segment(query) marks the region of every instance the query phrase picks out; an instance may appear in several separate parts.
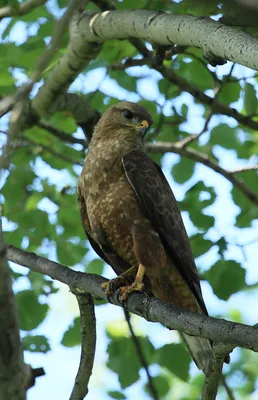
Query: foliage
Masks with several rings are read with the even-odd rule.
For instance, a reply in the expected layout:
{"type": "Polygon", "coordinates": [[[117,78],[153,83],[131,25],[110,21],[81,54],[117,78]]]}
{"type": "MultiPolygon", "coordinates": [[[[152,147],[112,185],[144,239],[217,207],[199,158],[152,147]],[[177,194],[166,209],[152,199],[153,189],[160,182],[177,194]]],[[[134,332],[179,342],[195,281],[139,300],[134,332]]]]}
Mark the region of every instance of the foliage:
{"type": "MultiPolygon", "coordinates": [[[[46,256],[70,267],[75,267],[90,273],[103,273],[104,264],[92,251],[81,226],[76,197],[76,185],[85,152],[81,144],[69,144],[38,125],[25,129],[23,140],[15,150],[10,169],[0,196],[3,207],[6,243],[46,256]]],[[[237,188],[207,166],[202,165],[188,155],[172,155],[157,152],[150,154],[157,162],[165,167],[185,218],[196,262],[203,279],[210,288],[207,304],[209,310],[209,300],[214,306],[212,312],[234,320],[250,321],[251,316],[242,313],[243,308],[237,302],[235,308],[241,310],[234,314],[232,303],[221,311],[219,300],[245,299],[250,289],[247,284],[258,279],[252,265],[254,246],[245,247],[248,242],[254,240],[258,216],[258,207],[237,188]]],[[[74,83],[72,91],[82,93],[92,107],[102,112],[119,98],[140,101],[154,116],[154,124],[148,139],[151,143],[162,142],[176,142],[201,132],[211,110],[207,104],[201,104],[199,99],[186,94],[183,89],[170,82],[148,66],[128,68],[124,70],[112,69],[112,65],[121,63],[130,58],[139,59],[141,55],[131,42],[114,40],[105,43],[101,51],[74,83]],[[101,84],[101,75],[106,77],[101,84]]],[[[0,97],[11,95],[30,76],[53,31],[55,21],[67,2],[59,0],[57,6],[52,0],[25,15],[16,15],[2,21],[0,55],[0,97]]],[[[199,90],[208,94],[230,110],[234,109],[257,120],[257,77],[254,72],[241,67],[234,69],[227,65],[215,68],[208,65],[200,49],[186,47],[163,64],[199,90]]],[[[234,118],[221,115],[213,115],[206,131],[186,147],[228,170],[257,163],[258,145],[257,131],[247,124],[239,126],[234,118]]],[[[203,379],[196,371],[193,377],[189,378],[190,357],[182,344],[174,343],[159,345],[152,339],[150,328],[141,333],[138,338],[148,363],[153,369],[153,381],[160,398],[179,399],[194,399],[200,395],[203,379]]],[[[50,340],[38,330],[48,317],[56,295],[60,296],[59,286],[42,276],[15,268],[14,278],[24,347],[29,352],[50,352],[50,340]]],[[[101,386],[106,385],[106,398],[127,399],[130,386],[140,381],[138,399],[149,392],[139,358],[128,332],[113,336],[109,331],[106,367],[117,375],[119,383],[114,387],[103,377],[101,386]]],[[[229,18],[227,2],[198,0],[168,1],[123,0],[114,2],[116,9],[142,8],[201,16],[219,16],[222,12],[225,19],[229,18]]],[[[227,378],[240,398],[247,399],[254,393],[257,382],[257,356],[244,351],[238,351],[227,370],[227,378]],[[241,383],[235,383],[241,370],[241,383]]],[[[46,116],[44,122],[75,138],[86,138],[71,114],[63,112],[46,116]]],[[[61,339],[62,346],[73,347],[80,343],[79,318],[76,317],[61,339]]],[[[257,171],[246,171],[235,175],[254,193],[258,193],[257,171]]],[[[58,60],[66,51],[68,36],[64,36],[61,46],[48,70],[44,74],[45,80],[58,60]]],[[[5,116],[0,123],[1,132],[8,129],[8,120],[5,116]]],[[[5,135],[1,134],[1,143],[6,141],[5,135]]],[[[90,3],[89,8],[96,9],[96,5],[90,3]]],[[[225,393],[221,390],[220,395],[225,399],[225,393]]],[[[16,0],[11,7],[18,7],[16,0]]]]}

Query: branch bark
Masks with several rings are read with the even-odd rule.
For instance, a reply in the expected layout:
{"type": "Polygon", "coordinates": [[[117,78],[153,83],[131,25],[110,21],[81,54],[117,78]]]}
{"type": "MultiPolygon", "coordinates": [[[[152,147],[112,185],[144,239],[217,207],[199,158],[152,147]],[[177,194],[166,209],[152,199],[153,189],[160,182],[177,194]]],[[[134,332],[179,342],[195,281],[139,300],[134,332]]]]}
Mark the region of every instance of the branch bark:
{"type": "Polygon", "coordinates": [[[233,28],[224,25],[208,18],[201,18],[189,15],[174,15],[161,12],[146,10],[128,10],[124,11],[107,11],[95,15],[90,24],[86,16],[81,19],[82,29],[88,41],[97,42],[113,39],[120,39],[139,38],[158,45],[168,46],[176,44],[182,46],[193,46],[202,48],[206,57],[214,56],[240,64],[256,70],[258,69],[258,62],[257,58],[258,46],[258,41],[255,37],[233,28]]]}
{"type": "Polygon", "coordinates": [[[0,302],[1,306],[0,319],[0,399],[17,400],[25,400],[26,396],[26,387],[29,380],[29,376],[27,376],[27,370],[23,360],[23,355],[19,332],[19,322],[18,313],[15,301],[15,297],[12,288],[12,282],[11,271],[9,267],[6,255],[6,249],[3,241],[1,219],[0,221],[0,302]]]}
{"type": "MultiPolygon", "coordinates": [[[[191,335],[204,337],[216,342],[223,342],[223,344],[229,344],[233,347],[238,346],[258,352],[258,344],[257,329],[247,325],[230,322],[222,319],[218,319],[180,309],[170,304],[155,298],[150,298],[142,293],[133,293],[128,298],[125,304],[126,308],[133,313],[153,322],[159,322],[169,329],[173,329],[185,332],[191,335]]],[[[31,253],[21,250],[10,245],[6,247],[7,256],[9,260],[29,268],[34,271],[42,273],[68,285],[71,289],[71,291],[78,294],[89,293],[94,297],[101,298],[123,308],[124,304],[116,292],[108,299],[101,285],[108,280],[98,275],[77,272],[62,265],[31,253]]]]}
{"type": "Polygon", "coordinates": [[[53,70],[48,79],[40,89],[38,93],[31,103],[33,108],[39,116],[43,116],[48,112],[52,105],[57,99],[70,85],[75,79],[82,69],[86,67],[92,59],[94,59],[100,50],[101,47],[100,40],[91,41],[83,34],[81,27],[81,21],[86,21],[89,26],[91,25],[92,18],[95,13],[90,12],[83,14],[79,11],[74,13],[73,17],[71,18],[69,30],[70,34],[70,39],[66,54],[61,59],[57,66],[53,70]]]}
{"type": "Polygon", "coordinates": [[[96,343],[96,321],[95,316],[94,305],[92,296],[88,293],[81,295],[76,295],[80,311],[81,332],[82,336],[81,347],[81,356],[79,368],[76,376],[75,383],[69,400],[83,400],[87,396],[88,392],[88,385],[89,381],[92,371],[95,353],[96,343]]]}

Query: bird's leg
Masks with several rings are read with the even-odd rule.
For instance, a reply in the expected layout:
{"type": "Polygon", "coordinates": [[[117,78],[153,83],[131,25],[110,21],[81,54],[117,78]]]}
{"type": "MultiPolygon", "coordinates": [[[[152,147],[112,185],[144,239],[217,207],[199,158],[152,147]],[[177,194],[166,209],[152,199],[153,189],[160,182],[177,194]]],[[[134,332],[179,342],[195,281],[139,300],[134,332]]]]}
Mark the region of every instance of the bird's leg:
{"type": "Polygon", "coordinates": [[[120,292],[122,297],[122,300],[125,301],[130,293],[134,292],[135,291],[142,291],[144,287],[143,280],[145,271],[145,267],[141,264],[139,264],[136,276],[134,282],[129,286],[125,286],[120,288],[120,292]]]}
{"type": "Polygon", "coordinates": [[[132,283],[134,279],[136,271],[137,271],[137,266],[133,266],[115,278],[110,280],[109,281],[102,284],[102,286],[105,290],[106,295],[109,296],[119,288],[128,286],[128,284],[132,283]]]}

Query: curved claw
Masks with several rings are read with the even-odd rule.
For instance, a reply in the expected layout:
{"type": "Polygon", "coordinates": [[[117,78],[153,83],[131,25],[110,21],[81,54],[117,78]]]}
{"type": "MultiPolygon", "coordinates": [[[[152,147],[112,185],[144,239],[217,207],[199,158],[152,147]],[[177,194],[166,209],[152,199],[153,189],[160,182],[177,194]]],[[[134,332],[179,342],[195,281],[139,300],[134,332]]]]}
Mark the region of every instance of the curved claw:
{"type": "Polygon", "coordinates": [[[142,282],[135,281],[132,285],[128,286],[126,286],[120,287],[120,292],[122,300],[122,301],[126,301],[127,298],[129,294],[135,291],[140,291],[140,292],[144,290],[144,284],[142,282]]]}
{"type": "Polygon", "coordinates": [[[125,276],[121,275],[104,283],[103,282],[102,286],[105,291],[105,293],[108,297],[118,289],[127,285],[128,285],[128,280],[125,276]]]}

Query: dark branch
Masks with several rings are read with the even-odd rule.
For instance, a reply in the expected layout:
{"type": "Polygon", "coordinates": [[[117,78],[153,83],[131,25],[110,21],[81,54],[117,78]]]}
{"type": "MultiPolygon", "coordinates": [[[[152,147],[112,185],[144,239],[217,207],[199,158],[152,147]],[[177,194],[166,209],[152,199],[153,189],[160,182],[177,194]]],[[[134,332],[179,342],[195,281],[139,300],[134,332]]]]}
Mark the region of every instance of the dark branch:
{"type": "Polygon", "coordinates": [[[133,327],[131,321],[129,312],[126,310],[124,310],[125,317],[131,334],[132,340],[134,344],[139,360],[146,373],[148,381],[148,385],[149,389],[151,395],[154,400],[159,400],[158,396],[153,380],[152,376],[150,374],[148,364],[146,360],[140,343],[133,329],[133,327]]]}
{"type": "MultiPolygon", "coordinates": [[[[217,163],[213,161],[205,154],[199,152],[191,148],[182,148],[180,142],[175,143],[167,142],[156,142],[155,144],[149,143],[145,143],[146,150],[155,153],[161,153],[170,152],[178,154],[184,157],[189,158],[197,162],[199,162],[205,165],[226,178],[228,180],[236,187],[253,203],[258,204],[258,195],[254,192],[249,189],[243,181],[242,179],[235,177],[233,173],[222,168],[217,163]]],[[[252,169],[256,169],[255,165],[252,169]]],[[[235,172],[240,172],[239,170],[235,172]]]]}
{"type": "Polygon", "coordinates": [[[81,332],[82,336],[81,347],[81,356],[80,363],[74,386],[69,400],[83,400],[88,393],[88,385],[89,381],[92,371],[95,353],[96,343],[96,322],[94,309],[94,305],[92,297],[89,293],[80,295],[76,294],[80,312],[81,332]]]}
{"type": "Polygon", "coordinates": [[[26,367],[23,360],[23,355],[19,332],[19,321],[15,298],[12,288],[12,278],[6,255],[6,250],[3,239],[1,220],[0,221],[0,302],[1,306],[0,319],[0,399],[17,400],[25,400],[26,394],[27,383],[30,379],[30,372],[26,367]]]}
{"type": "Polygon", "coordinates": [[[49,124],[42,121],[39,121],[37,125],[42,129],[46,130],[47,131],[51,134],[64,142],[74,144],[80,144],[84,147],[87,147],[88,142],[82,139],[76,138],[69,134],[56,128],[49,124]]]}
{"type": "MultiPolygon", "coordinates": [[[[218,319],[180,309],[170,304],[155,298],[151,298],[146,295],[139,293],[133,293],[128,298],[125,305],[127,309],[133,313],[153,322],[159,322],[169,329],[173,329],[185,332],[191,335],[204,337],[216,342],[222,342],[233,346],[238,346],[258,352],[258,344],[257,329],[247,325],[230,322],[222,319],[218,319]]],[[[9,260],[29,268],[34,271],[42,273],[68,285],[74,293],[91,293],[92,296],[106,300],[115,305],[122,307],[124,303],[116,293],[108,299],[101,284],[108,281],[99,275],[77,272],[62,265],[31,253],[19,249],[10,245],[6,247],[7,256],[9,260]]]]}

